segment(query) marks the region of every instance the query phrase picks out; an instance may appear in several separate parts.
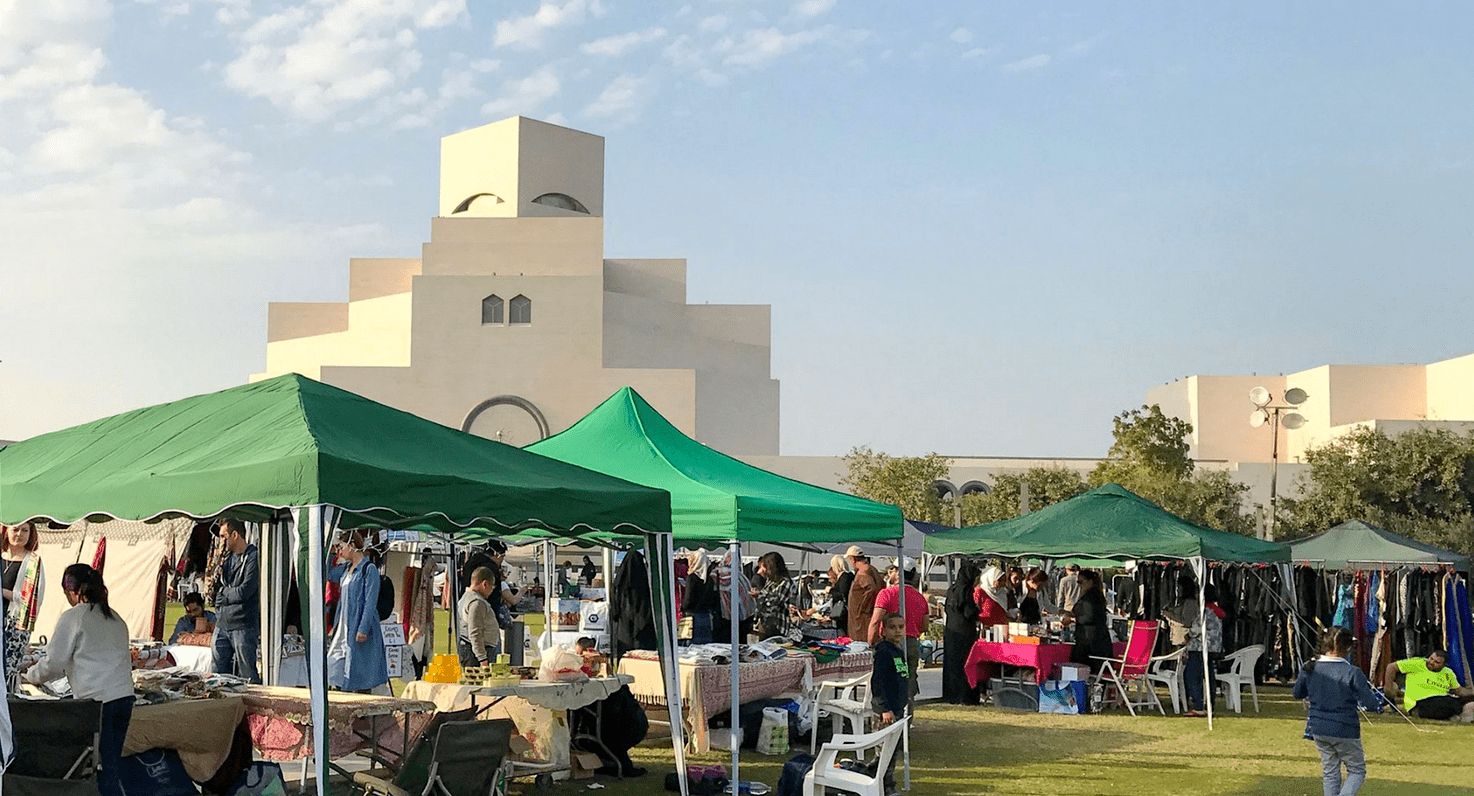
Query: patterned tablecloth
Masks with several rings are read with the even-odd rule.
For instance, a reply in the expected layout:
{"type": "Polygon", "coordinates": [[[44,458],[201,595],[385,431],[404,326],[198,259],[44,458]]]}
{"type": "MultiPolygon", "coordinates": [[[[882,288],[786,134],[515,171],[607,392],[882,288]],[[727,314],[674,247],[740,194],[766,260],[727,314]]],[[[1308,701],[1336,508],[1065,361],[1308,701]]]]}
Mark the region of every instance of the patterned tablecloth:
{"type": "MultiPolygon", "coordinates": [[[[833,662],[817,664],[812,654],[805,651],[791,651],[786,657],[776,660],[739,664],[738,679],[739,702],[744,703],[776,697],[782,694],[808,692],[815,681],[843,679],[872,671],[873,653],[866,651],[843,653],[833,662]]],[[[681,662],[680,681],[683,716],[690,750],[700,754],[710,749],[707,725],[709,718],[730,709],[730,665],[681,662]]],[[[658,657],[652,652],[631,651],[620,662],[620,672],[634,677],[631,689],[636,698],[646,705],[666,706],[666,695],[658,657]]]]}
{"type": "MultiPolygon", "coordinates": [[[[433,702],[386,696],[334,692],[329,692],[328,718],[329,730],[329,759],[338,759],[375,744],[375,732],[378,746],[396,750],[408,748],[423,730],[436,707],[433,702]]],[[[312,754],[311,712],[311,693],[309,689],[251,685],[243,696],[247,722],[255,747],[263,758],[279,761],[295,760],[312,754]]]]}

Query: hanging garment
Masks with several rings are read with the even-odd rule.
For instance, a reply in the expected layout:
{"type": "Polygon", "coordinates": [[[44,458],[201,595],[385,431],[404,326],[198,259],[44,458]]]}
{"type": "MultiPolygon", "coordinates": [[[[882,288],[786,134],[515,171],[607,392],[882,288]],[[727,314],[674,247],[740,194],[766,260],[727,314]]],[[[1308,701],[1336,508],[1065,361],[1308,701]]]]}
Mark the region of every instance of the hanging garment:
{"type": "Polygon", "coordinates": [[[1354,582],[1348,581],[1340,584],[1337,589],[1334,615],[1332,621],[1332,626],[1350,629],[1354,626],[1354,611],[1355,607],[1354,592],[1354,582]]]}
{"type": "Polygon", "coordinates": [[[608,605],[611,651],[616,660],[632,649],[654,650],[657,646],[653,604],[648,574],[643,555],[638,550],[626,553],[615,575],[608,605]]]}
{"type": "Polygon", "coordinates": [[[1467,685],[1474,682],[1474,613],[1471,613],[1467,581],[1461,576],[1455,576],[1456,580],[1454,591],[1455,612],[1458,617],[1462,631],[1461,635],[1464,651],[1464,666],[1466,675],[1470,678],[1464,682],[1467,685]]]}

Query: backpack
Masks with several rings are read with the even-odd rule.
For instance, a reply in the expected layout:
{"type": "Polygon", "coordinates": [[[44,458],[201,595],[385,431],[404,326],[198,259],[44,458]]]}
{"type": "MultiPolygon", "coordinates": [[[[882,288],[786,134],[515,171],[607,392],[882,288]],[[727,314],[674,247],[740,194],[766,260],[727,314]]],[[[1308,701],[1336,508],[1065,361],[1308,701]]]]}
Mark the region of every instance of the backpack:
{"type": "Polygon", "coordinates": [[[387,621],[395,610],[395,592],[392,579],[387,575],[381,573],[377,604],[377,611],[380,622],[387,621]]]}

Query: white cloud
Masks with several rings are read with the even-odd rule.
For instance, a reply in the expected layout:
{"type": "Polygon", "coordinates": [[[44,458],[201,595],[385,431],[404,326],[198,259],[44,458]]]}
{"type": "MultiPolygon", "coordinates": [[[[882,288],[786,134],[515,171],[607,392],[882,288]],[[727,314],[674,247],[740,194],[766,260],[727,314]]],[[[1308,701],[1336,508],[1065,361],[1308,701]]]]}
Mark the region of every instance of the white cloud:
{"type": "Polygon", "coordinates": [[[795,11],[802,16],[816,16],[824,13],[831,9],[835,4],[836,0],[802,0],[797,5],[795,11]]]}
{"type": "Polygon", "coordinates": [[[1038,54],[1033,56],[1008,63],[1001,66],[1001,70],[1007,73],[1018,73],[1040,69],[1049,65],[1053,59],[1047,54],[1038,54]]]}
{"type": "Polygon", "coordinates": [[[648,80],[627,75],[620,75],[613,80],[596,99],[582,111],[582,116],[597,119],[608,119],[622,123],[634,120],[647,98],[647,86],[648,80]]]}
{"type": "Polygon", "coordinates": [[[702,32],[719,32],[725,29],[729,23],[728,17],[721,15],[714,15],[702,19],[698,24],[698,30],[702,32]]]}
{"type": "Polygon", "coordinates": [[[248,96],[264,98],[297,116],[308,119],[323,119],[346,105],[370,99],[388,91],[418,71],[422,63],[416,31],[446,27],[466,15],[465,0],[324,0],[316,3],[295,7],[261,18],[237,37],[245,50],[224,69],[226,84],[248,96]]]}
{"type": "Polygon", "coordinates": [[[968,60],[980,57],[985,56],[989,52],[986,48],[977,47],[965,51],[960,57],[964,60],[968,60]]]}
{"type": "Polygon", "coordinates": [[[543,0],[535,12],[529,15],[502,20],[496,24],[493,36],[493,46],[521,49],[536,49],[541,47],[546,33],[552,29],[582,23],[587,16],[602,16],[603,10],[599,0],[567,0],[561,3],[550,0],[543,0]]]}
{"type": "Polygon", "coordinates": [[[950,34],[949,39],[954,42],[960,44],[967,44],[973,41],[975,37],[971,31],[964,27],[959,27],[950,34]]]}
{"type": "Polygon", "coordinates": [[[786,34],[775,28],[766,28],[747,31],[740,40],[725,39],[716,46],[717,51],[725,53],[724,63],[737,66],[756,67],[829,36],[829,28],[825,28],[786,34]]]}
{"type": "Polygon", "coordinates": [[[499,97],[483,105],[480,112],[483,116],[498,118],[511,115],[530,115],[550,99],[558,95],[561,90],[561,81],[552,66],[545,66],[524,78],[509,80],[504,83],[499,97]]]}
{"type": "Polygon", "coordinates": [[[608,57],[617,57],[640,45],[656,41],[666,36],[667,31],[660,27],[653,27],[642,31],[635,31],[601,38],[581,45],[580,49],[584,54],[608,57]]]}
{"type": "Polygon", "coordinates": [[[694,69],[702,67],[705,63],[705,54],[689,35],[682,34],[673,40],[663,51],[663,55],[678,69],[694,69]]]}

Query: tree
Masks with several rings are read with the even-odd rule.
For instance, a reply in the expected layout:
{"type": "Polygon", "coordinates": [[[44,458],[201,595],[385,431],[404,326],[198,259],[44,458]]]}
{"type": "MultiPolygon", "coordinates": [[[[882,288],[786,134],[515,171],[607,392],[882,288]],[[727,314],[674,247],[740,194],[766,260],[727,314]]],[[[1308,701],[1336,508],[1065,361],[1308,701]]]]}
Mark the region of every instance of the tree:
{"type": "Polygon", "coordinates": [[[1187,440],[1194,427],[1186,421],[1165,415],[1158,404],[1122,412],[1113,419],[1113,443],[1106,458],[1090,474],[1089,481],[1092,486],[1117,483],[1191,522],[1221,530],[1249,535],[1256,529],[1253,518],[1243,512],[1243,501],[1249,487],[1232,481],[1226,471],[1196,471],[1187,440]]]}
{"type": "Polygon", "coordinates": [[[1378,430],[1361,428],[1306,452],[1305,459],[1310,469],[1298,478],[1298,497],[1282,501],[1278,522],[1290,539],[1316,533],[1350,519],[1360,519],[1418,540],[1465,553],[1474,553],[1474,433],[1459,435],[1445,429],[1419,427],[1392,438],[1378,430]]]}
{"type": "Polygon", "coordinates": [[[933,452],[921,457],[893,457],[864,446],[854,448],[844,458],[848,472],[839,480],[852,494],[872,500],[899,506],[906,518],[925,522],[950,524],[953,518],[950,508],[945,509],[936,489],[935,483],[948,477],[951,460],[933,452]]]}
{"type": "Polygon", "coordinates": [[[1034,467],[1022,472],[999,473],[995,478],[991,489],[988,493],[963,496],[961,505],[963,525],[974,525],[1011,518],[1020,514],[1020,497],[1023,483],[1028,485],[1030,510],[1037,509],[1069,498],[1086,491],[1087,487],[1079,472],[1065,467],[1034,467]]]}

